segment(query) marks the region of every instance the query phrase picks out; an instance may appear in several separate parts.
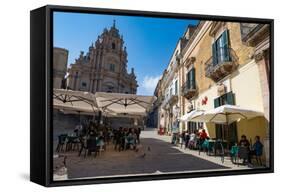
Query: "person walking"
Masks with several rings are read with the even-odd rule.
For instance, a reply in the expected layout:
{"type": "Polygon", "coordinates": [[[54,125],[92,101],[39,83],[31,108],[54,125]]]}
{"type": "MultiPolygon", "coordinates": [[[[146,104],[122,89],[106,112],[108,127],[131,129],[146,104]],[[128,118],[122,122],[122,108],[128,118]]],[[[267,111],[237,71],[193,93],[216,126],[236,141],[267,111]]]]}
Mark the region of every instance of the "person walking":
{"type": "Polygon", "coordinates": [[[185,149],[188,148],[189,140],[190,140],[190,136],[188,131],[186,131],[185,136],[185,149]]]}

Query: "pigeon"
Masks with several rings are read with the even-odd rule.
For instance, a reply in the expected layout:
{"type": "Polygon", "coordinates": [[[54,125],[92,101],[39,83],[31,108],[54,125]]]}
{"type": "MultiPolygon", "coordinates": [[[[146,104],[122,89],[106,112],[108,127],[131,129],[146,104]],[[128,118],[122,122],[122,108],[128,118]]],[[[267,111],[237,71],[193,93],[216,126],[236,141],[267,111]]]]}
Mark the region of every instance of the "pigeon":
{"type": "Polygon", "coordinates": [[[66,162],[67,156],[65,156],[63,162],[63,164],[66,168],[66,162]]]}
{"type": "Polygon", "coordinates": [[[143,158],[147,155],[146,154],[145,152],[144,154],[139,157],[143,158]]]}

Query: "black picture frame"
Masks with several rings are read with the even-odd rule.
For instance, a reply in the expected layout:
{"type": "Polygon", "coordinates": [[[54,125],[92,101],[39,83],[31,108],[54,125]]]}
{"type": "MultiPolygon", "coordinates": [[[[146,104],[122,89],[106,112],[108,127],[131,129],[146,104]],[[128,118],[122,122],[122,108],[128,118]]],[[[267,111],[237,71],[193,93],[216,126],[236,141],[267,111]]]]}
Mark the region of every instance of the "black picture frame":
{"type": "Polygon", "coordinates": [[[158,12],[154,12],[134,10],[125,10],[64,6],[48,5],[34,10],[30,11],[30,88],[30,124],[30,179],[31,181],[44,186],[55,186],[74,185],[89,184],[110,183],[171,179],[204,177],[265,173],[274,173],[274,72],[274,19],[267,19],[244,17],[234,17],[178,13],[158,12]],[[205,172],[183,173],[164,175],[152,175],[142,176],[87,179],[79,179],[63,181],[52,181],[52,144],[51,140],[52,136],[52,83],[53,29],[53,11],[105,14],[165,18],[180,18],[206,20],[240,22],[250,22],[268,24],[270,25],[270,80],[269,82],[270,92],[270,164],[269,168],[248,170],[234,170],[222,172],[221,171],[205,172]]]}

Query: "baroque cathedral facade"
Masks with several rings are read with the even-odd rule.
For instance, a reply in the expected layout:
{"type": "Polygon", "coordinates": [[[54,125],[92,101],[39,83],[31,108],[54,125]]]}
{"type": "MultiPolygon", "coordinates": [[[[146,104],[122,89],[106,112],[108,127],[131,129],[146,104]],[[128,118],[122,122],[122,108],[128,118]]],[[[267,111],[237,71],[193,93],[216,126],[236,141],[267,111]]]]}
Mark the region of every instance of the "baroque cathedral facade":
{"type": "Polygon", "coordinates": [[[109,31],[106,27],[102,34],[98,36],[96,42],[90,46],[88,51],[85,55],[83,51],[81,51],[79,58],[68,68],[67,85],[68,88],[73,90],[86,91],[94,93],[97,92],[112,92],[121,93],[136,94],[138,85],[134,71],[133,67],[130,73],[127,72],[127,53],[126,48],[124,45],[123,37],[119,34],[119,30],[115,27],[115,20],[113,24],[109,31]]]}

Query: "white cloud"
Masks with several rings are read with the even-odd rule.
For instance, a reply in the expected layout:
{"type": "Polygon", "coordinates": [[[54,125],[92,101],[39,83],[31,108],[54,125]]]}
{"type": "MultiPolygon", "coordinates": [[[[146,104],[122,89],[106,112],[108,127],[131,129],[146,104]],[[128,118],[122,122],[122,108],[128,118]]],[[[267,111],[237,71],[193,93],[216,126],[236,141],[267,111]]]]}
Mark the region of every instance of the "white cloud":
{"type": "Polygon", "coordinates": [[[160,75],[158,76],[145,76],[141,84],[141,88],[143,88],[143,89],[145,93],[145,94],[149,95],[153,95],[155,88],[161,76],[160,75]]]}

